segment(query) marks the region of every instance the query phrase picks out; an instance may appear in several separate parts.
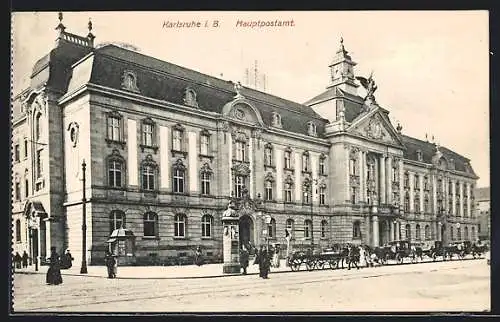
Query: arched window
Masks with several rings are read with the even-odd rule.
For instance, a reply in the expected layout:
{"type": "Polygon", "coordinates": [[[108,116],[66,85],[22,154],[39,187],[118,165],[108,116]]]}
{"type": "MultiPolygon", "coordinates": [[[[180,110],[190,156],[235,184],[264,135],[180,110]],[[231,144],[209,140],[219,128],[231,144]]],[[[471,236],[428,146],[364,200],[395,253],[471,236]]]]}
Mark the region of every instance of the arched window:
{"type": "Polygon", "coordinates": [[[286,228],[291,236],[289,237],[294,238],[294,220],[292,219],[287,219],[286,222],[286,228]]]}
{"type": "Polygon", "coordinates": [[[466,240],[470,240],[469,231],[467,225],[464,229],[464,239],[466,240]]]}
{"type": "Polygon", "coordinates": [[[420,240],[421,239],[421,235],[420,226],[418,223],[415,228],[415,238],[416,240],[420,240]]]}
{"type": "Polygon", "coordinates": [[[471,227],[471,240],[475,240],[476,238],[476,236],[475,227],[471,227]]]}
{"type": "Polygon", "coordinates": [[[361,225],[360,221],[355,221],[353,224],[353,239],[361,239],[361,225]]]}
{"type": "Polygon", "coordinates": [[[430,240],[431,239],[430,232],[430,226],[428,225],[426,225],[424,229],[425,230],[424,234],[425,232],[425,238],[426,240],[430,240]]]}
{"type": "Polygon", "coordinates": [[[269,180],[266,180],[265,183],[265,200],[268,201],[273,200],[273,182],[269,180]]]}
{"type": "Polygon", "coordinates": [[[186,216],[183,214],[176,214],[174,218],[174,237],[185,237],[186,235],[186,216]]]}
{"type": "Polygon", "coordinates": [[[154,237],[158,236],[158,217],[156,213],[152,212],[147,212],[149,213],[144,214],[143,222],[144,230],[144,236],[154,237]]]}
{"type": "Polygon", "coordinates": [[[405,229],[406,240],[411,240],[411,228],[410,224],[406,224],[405,229]]]}
{"type": "Polygon", "coordinates": [[[311,238],[312,234],[312,228],[313,230],[312,221],[308,219],[304,221],[304,238],[311,238]]]}
{"type": "Polygon", "coordinates": [[[457,228],[457,235],[456,239],[460,241],[462,239],[461,228],[459,228],[461,227],[457,228]]]}
{"type": "Polygon", "coordinates": [[[210,195],[211,191],[211,185],[212,169],[211,169],[209,164],[208,163],[204,163],[200,171],[201,183],[201,194],[206,195],[210,195]]]}
{"type": "Polygon", "coordinates": [[[276,238],[276,222],[274,218],[272,218],[268,227],[268,237],[271,238],[276,238]]]}
{"type": "Polygon", "coordinates": [[[290,175],[285,180],[284,186],[285,202],[292,202],[292,192],[293,180],[290,175]]]}
{"type": "Polygon", "coordinates": [[[146,160],[142,162],[141,169],[142,167],[142,189],[145,190],[155,190],[156,188],[156,176],[157,166],[156,162],[154,162],[151,155],[147,155],[146,160]]]}
{"type": "Polygon", "coordinates": [[[121,228],[125,228],[126,220],[125,214],[122,211],[118,210],[113,210],[110,214],[109,218],[110,228],[110,235],[113,230],[121,228]]]}
{"type": "Polygon", "coordinates": [[[327,237],[328,229],[328,222],[326,220],[322,220],[321,223],[321,238],[325,238],[327,237]]]}
{"type": "Polygon", "coordinates": [[[173,182],[173,192],[176,193],[184,193],[185,189],[185,171],[186,167],[184,165],[182,160],[178,159],[175,163],[173,167],[173,174],[172,178],[173,182]]]}
{"type": "Polygon", "coordinates": [[[40,112],[38,112],[35,117],[35,139],[38,140],[41,138],[42,132],[42,126],[41,121],[42,113],[40,112]]]}
{"type": "Polygon", "coordinates": [[[15,229],[16,242],[21,242],[21,222],[18,218],[18,220],[16,220],[15,229]]]}
{"type": "Polygon", "coordinates": [[[207,215],[207,214],[202,216],[202,237],[209,238],[207,237],[212,237],[213,218],[211,215],[207,215]]]}
{"type": "Polygon", "coordinates": [[[111,187],[122,187],[124,179],[124,160],[119,154],[118,150],[114,149],[111,156],[108,159],[108,185],[111,187]]]}

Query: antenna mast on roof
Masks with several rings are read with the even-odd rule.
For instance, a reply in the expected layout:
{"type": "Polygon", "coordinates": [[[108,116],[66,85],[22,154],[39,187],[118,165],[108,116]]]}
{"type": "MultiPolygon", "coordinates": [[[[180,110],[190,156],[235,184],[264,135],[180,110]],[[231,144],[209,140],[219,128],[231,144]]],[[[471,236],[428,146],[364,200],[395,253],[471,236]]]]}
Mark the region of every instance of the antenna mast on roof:
{"type": "Polygon", "coordinates": [[[258,76],[257,70],[258,72],[257,65],[257,60],[255,60],[254,65],[254,88],[257,88],[257,74],[258,76]]]}

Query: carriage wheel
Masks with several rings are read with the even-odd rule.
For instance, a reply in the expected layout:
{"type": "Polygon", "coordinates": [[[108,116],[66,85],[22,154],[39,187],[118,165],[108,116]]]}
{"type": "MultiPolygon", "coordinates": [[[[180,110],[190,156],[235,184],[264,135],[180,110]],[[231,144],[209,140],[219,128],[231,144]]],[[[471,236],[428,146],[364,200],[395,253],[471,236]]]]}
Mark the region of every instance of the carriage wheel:
{"type": "Polygon", "coordinates": [[[417,256],[416,255],[412,255],[411,258],[411,262],[412,264],[417,263],[417,256]]]}
{"type": "Polygon", "coordinates": [[[325,262],[323,261],[319,261],[316,265],[317,268],[320,269],[324,269],[325,262]]]}
{"type": "Polygon", "coordinates": [[[396,254],[396,260],[398,264],[402,264],[403,262],[403,258],[400,254],[396,254]]]}
{"type": "Polygon", "coordinates": [[[292,261],[290,264],[290,266],[293,272],[294,271],[298,271],[300,267],[300,263],[296,262],[297,261],[292,261]]]}
{"type": "Polygon", "coordinates": [[[437,257],[435,253],[434,254],[433,252],[431,256],[433,261],[436,261],[436,257],[437,257]]]}
{"type": "Polygon", "coordinates": [[[312,261],[307,261],[306,263],[306,267],[308,271],[310,271],[314,270],[315,266],[315,263],[312,261]]]}
{"type": "Polygon", "coordinates": [[[335,260],[330,260],[329,263],[330,268],[332,269],[336,269],[337,267],[338,262],[335,260]]]}

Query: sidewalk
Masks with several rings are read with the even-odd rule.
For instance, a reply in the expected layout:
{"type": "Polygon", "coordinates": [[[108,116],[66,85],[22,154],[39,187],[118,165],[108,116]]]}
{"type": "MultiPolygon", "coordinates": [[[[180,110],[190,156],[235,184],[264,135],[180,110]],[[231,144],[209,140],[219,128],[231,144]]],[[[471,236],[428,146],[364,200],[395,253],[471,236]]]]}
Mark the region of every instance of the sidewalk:
{"type": "MultiPolygon", "coordinates": [[[[237,276],[242,274],[223,274],[223,263],[218,264],[207,264],[200,266],[193,265],[171,266],[128,266],[118,267],[116,278],[121,279],[179,279],[208,278],[232,276],[237,276]]],[[[62,276],[84,276],[102,278],[107,278],[107,270],[106,266],[87,266],[88,274],[80,274],[80,266],[74,265],[71,269],[61,270],[62,276]]],[[[49,266],[39,266],[39,270],[35,271],[34,264],[25,269],[16,269],[14,274],[46,274],[49,266]]],[[[277,273],[291,272],[290,268],[285,266],[285,259],[281,259],[279,268],[271,267],[270,274],[277,273]]],[[[256,275],[260,272],[258,265],[254,265],[252,260],[247,270],[247,275],[256,275]]]]}

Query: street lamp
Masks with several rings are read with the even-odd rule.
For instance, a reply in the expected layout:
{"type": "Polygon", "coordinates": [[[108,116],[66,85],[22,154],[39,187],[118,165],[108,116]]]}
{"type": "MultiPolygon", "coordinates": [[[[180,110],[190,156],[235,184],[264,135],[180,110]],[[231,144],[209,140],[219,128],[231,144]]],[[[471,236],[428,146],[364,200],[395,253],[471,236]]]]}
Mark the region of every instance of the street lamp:
{"type": "Polygon", "coordinates": [[[266,241],[267,248],[269,248],[269,232],[272,231],[271,223],[272,217],[268,214],[267,213],[264,217],[265,222],[267,227],[267,231],[265,231],[266,241]]]}
{"type": "Polygon", "coordinates": [[[35,241],[38,236],[35,235],[35,231],[37,235],[38,233],[39,227],[38,220],[35,216],[34,212],[30,219],[31,220],[30,225],[30,234],[32,251],[33,259],[35,266],[35,271],[38,271],[38,241],[36,244],[35,241]]]}
{"type": "Polygon", "coordinates": [[[85,160],[83,160],[82,165],[82,173],[83,177],[82,182],[83,182],[82,211],[82,259],[80,274],[87,274],[86,251],[86,196],[86,165],[85,160]]]}

